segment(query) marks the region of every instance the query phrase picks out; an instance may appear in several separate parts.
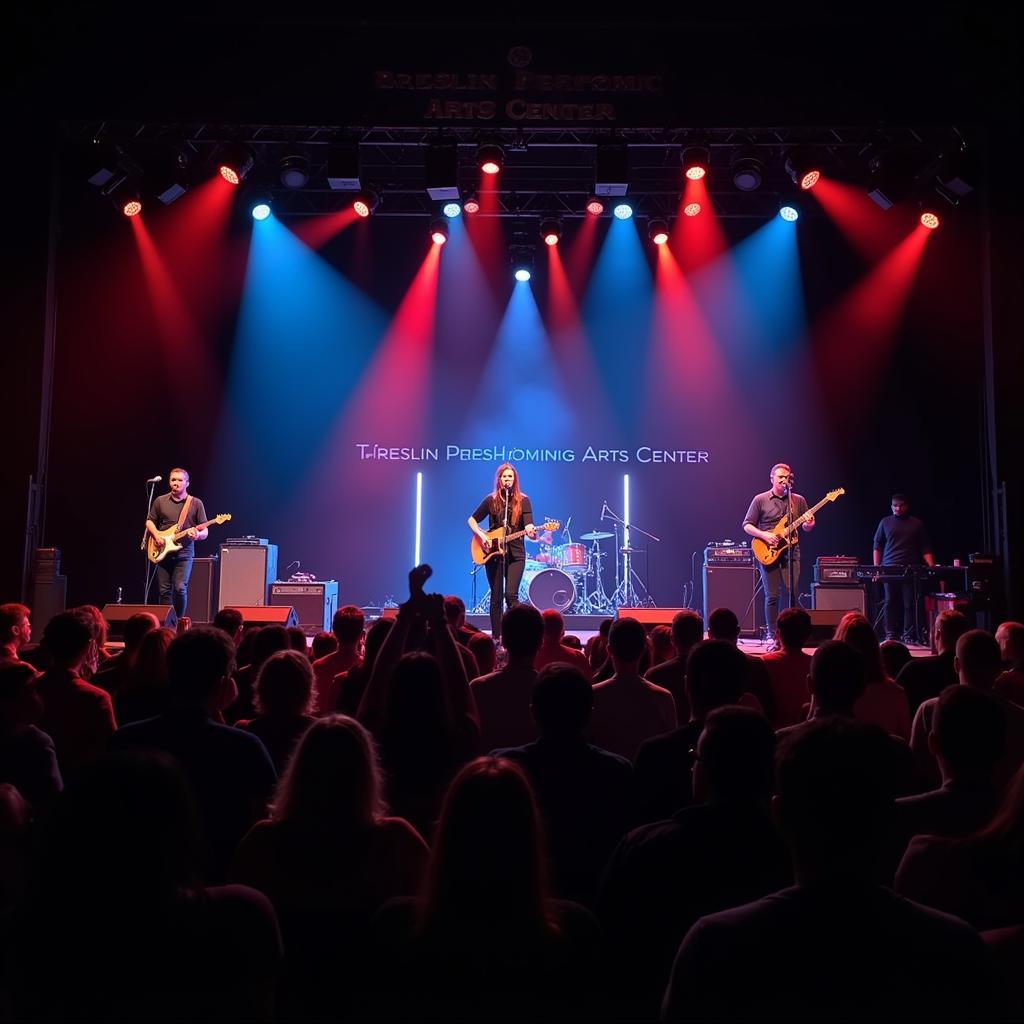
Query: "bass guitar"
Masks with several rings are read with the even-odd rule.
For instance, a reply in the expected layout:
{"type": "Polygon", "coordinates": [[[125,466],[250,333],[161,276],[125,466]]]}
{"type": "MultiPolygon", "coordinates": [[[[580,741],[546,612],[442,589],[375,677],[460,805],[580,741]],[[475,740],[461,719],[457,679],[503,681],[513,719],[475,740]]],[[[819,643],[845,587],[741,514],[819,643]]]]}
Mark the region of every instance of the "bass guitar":
{"type": "MultiPolygon", "coordinates": [[[[162,547],[157,545],[153,536],[147,533],[146,542],[146,551],[148,560],[154,564],[158,564],[169,554],[182,549],[183,544],[179,543],[186,535],[191,527],[178,531],[175,525],[157,533],[165,539],[162,547]]],[[[212,519],[196,525],[193,529],[200,530],[212,525],[220,525],[232,519],[231,514],[220,514],[212,519]]]]}
{"type": "MultiPolygon", "coordinates": [[[[496,556],[503,555],[509,543],[526,535],[526,530],[510,533],[506,537],[504,526],[485,533],[490,545],[485,549],[482,539],[475,534],[472,536],[470,548],[471,557],[475,564],[482,565],[496,556]]],[[[560,530],[560,521],[549,521],[535,527],[538,532],[560,530]]]]}
{"type": "Polygon", "coordinates": [[[814,514],[826,504],[833,501],[846,492],[842,487],[828,492],[824,498],[790,523],[786,515],[770,530],[781,539],[774,548],[759,538],[752,538],[752,549],[755,556],[762,565],[770,566],[778,560],[783,551],[792,545],[795,531],[815,515],[814,514]]]}

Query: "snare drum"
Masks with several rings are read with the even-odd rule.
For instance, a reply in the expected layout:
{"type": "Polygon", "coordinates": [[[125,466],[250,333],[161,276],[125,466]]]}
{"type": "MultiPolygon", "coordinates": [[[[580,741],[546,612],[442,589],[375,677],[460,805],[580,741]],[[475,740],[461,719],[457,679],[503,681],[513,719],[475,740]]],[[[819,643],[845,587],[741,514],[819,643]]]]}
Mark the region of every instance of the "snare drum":
{"type": "Polygon", "coordinates": [[[560,545],[554,548],[555,564],[563,569],[586,569],[587,555],[586,545],[579,543],[569,543],[560,545]]]}

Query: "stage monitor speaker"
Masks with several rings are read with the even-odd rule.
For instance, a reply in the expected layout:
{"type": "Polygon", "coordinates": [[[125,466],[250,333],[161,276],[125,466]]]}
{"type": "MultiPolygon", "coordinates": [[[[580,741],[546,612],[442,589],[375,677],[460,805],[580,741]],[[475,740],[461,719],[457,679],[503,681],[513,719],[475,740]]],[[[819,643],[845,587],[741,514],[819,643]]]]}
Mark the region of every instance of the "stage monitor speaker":
{"type": "Polygon", "coordinates": [[[338,605],[338,582],[331,580],[315,582],[275,582],[271,584],[269,602],[271,606],[289,605],[295,608],[299,619],[299,624],[308,635],[314,635],[321,631],[329,631],[332,625],[333,617],[338,605]]]}
{"type": "Polygon", "coordinates": [[[254,625],[264,626],[269,625],[280,625],[286,627],[299,626],[299,620],[294,607],[281,605],[272,607],[264,605],[254,606],[226,605],[225,607],[233,608],[242,615],[243,623],[243,628],[254,625]]]}
{"type": "Polygon", "coordinates": [[[218,560],[216,556],[194,558],[188,589],[188,597],[187,614],[194,625],[208,625],[213,621],[214,608],[216,569],[218,560]]]}
{"type": "Polygon", "coordinates": [[[863,585],[847,586],[828,585],[811,583],[812,605],[813,609],[853,611],[866,615],[866,608],[865,589],[863,585]]]}
{"type": "Polygon", "coordinates": [[[703,566],[703,584],[704,596],[703,609],[705,628],[711,612],[720,607],[730,608],[740,620],[741,636],[752,637],[757,635],[757,625],[762,616],[763,602],[760,595],[755,599],[759,578],[758,570],[749,566],[703,566]]]}
{"type": "Polygon", "coordinates": [[[808,610],[812,626],[811,635],[806,646],[815,647],[833,638],[836,627],[849,609],[823,609],[819,608],[808,610]]]}
{"type": "Polygon", "coordinates": [[[220,545],[220,573],[217,608],[266,605],[268,587],[277,578],[277,546],[273,544],[256,544],[252,545],[220,545]]]}
{"type": "Polygon", "coordinates": [[[112,604],[104,605],[102,614],[108,626],[108,635],[111,640],[123,640],[125,625],[128,619],[137,614],[144,613],[149,613],[155,616],[160,627],[175,630],[177,626],[177,616],[172,605],[166,604],[112,604]]]}
{"type": "Polygon", "coordinates": [[[619,607],[616,613],[616,618],[633,618],[643,623],[648,633],[654,626],[663,624],[671,626],[672,621],[676,614],[684,609],[681,608],[619,607]]]}

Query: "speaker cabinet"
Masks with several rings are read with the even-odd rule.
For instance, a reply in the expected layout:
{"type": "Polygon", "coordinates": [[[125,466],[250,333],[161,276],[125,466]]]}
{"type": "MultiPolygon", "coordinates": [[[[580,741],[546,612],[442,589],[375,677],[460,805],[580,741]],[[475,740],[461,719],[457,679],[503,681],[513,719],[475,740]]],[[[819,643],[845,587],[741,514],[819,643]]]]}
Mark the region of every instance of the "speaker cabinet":
{"type": "Polygon", "coordinates": [[[703,566],[703,589],[704,595],[703,612],[706,625],[711,612],[720,607],[730,608],[739,617],[741,636],[752,637],[757,635],[757,625],[763,618],[763,602],[760,595],[755,598],[759,577],[758,569],[748,566],[703,566]]]}
{"type": "Polygon", "coordinates": [[[278,550],[275,544],[255,545],[220,545],[220,574],[217,604],[217,610],[227,607],[254,606],[266,606],[268,586],[276,579],[278,550]]]}
{"type": "Polygon", "coordinates": [[[242,616],[243,627],[255,625],[261,626],[272,625],[279,625],[287,627],[299,626],[299,621],[295,609],[290,606],[277,606],[271,607],[263,605],[254,606],[227,605],[223,607],[235,608],[242,616]]]}
{"type": "Polygon", "coordinates": [[[273,606],[293,606],[298,616],[299,624],[309,636],[321,631],[329,631],[338,605],[338,582],[333,580],[307,583],[275,582],[271,584],[269,604],[273,606]]]}
{"type": "Polygon", "coordinates": [[[865,590],[863,585],[849,586],[840,586],[811,583],[812,605],[813,609],[830,610],[855,611],[866,615],[866,607],[865,590]]]}
{"type": "Polygon", "coordinates": [[[616,618],[633,618],[644,624],[646,631],[650,632],[654,626],[663,624],[671,626],[672,621],[676,614],[684,609],[680,608],[619,607],[616,613],[616,618]]]}
{"type": "Polygon", "coordinates": [[[816,647],[828,640],[832,639],[836,628],[842,618],[851,609],[826,609],[819,608],[808,610],[812,626],[811,635],[806,646],[816,647]]]}
{"type": "Polygon", "coordinates": [[[214,600],[216,592],[216,572],[218,561],[217,555],[208,557],[196,557],[193,562],[192,571],[189,582],[187,613],[194,625],[207,625],[212,622],[214,613],[214,600]]]}
{"type": "Polygon", "coordinates": [[[111,640],[123,640],[125,623],[134,615],[142,613],[148,613],[155,616],[160,627],[174,630],[177,626],[177,616],[172,605],[150,604],[106,604],[102,610],[102,614],[108,626],[108,635],[111,640]]]}

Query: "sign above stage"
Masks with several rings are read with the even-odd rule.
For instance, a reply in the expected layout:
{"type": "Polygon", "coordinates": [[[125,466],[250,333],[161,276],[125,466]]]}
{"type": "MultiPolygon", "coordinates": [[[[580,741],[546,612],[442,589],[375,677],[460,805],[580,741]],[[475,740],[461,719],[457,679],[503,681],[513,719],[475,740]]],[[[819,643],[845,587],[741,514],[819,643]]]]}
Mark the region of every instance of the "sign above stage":
{"type": "Polygon", "coordinates": [[[356,443],[354,447],[359,461],[388,463],[399,462],[544,462],[622,464],[632,463],[651,464],[701,465],[710,463],[710,451],[703,449],[690,449],[655,447],[645,445],[630,449],[587,446],[583,449],[516,446],[464,447],[453,443],[442,446],[395,446],[372,443],[356,443]]]}

